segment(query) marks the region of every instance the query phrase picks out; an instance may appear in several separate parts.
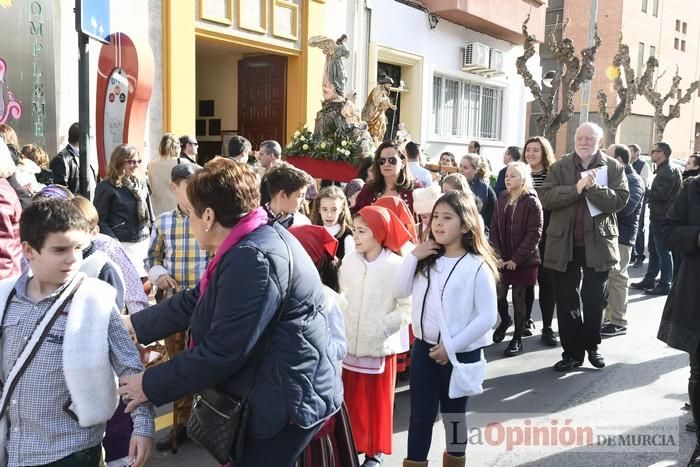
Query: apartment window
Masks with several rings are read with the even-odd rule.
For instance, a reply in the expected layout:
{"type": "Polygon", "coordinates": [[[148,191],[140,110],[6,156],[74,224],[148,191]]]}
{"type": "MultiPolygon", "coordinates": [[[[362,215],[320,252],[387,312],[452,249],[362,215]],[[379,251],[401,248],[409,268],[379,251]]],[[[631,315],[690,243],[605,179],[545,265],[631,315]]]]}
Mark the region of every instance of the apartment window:
{"type": "Polygon", "coordinates": [[[641,8],[642,12],[647,13],[648,0],[642,0],[642,4],[641,8]]]}
{"type": "Polygon", "coordinates": [[[653,0],[653,16],[658,17],[659,4],[659,0],[653,0]]]}
{"type": "Polygon", "coordinates": [[[682,32],[683,34],[687,34],[687,24],[688,23],[684,22],[682,24],[682,32]]]}
{"type": "Polygon", "coordinates": [[[678,38],[674,38],[674,49],[678,50],[680,47],[680,42],[678,38]]]}
{"type": "Polygon", "coordinates": [[[685,52],[686,48],[686,42],[685,40],[681,40],[680,47],[681,51],[685,52]]]}
{"type": "Polygon", "coordinates": [[[655,57],[655,54],[656,50],[655,46],[650,46],[649,51],[649,57],[655,57]]]}
{"type": "Polygon", "coordinates": [[[645,60],[645,56],[644,52],[645,44],[640,42],[638,47],[637,74],[640,75],[642,74],[644,67],[645,60]]]}
{"type": "Polygon", "coordinates": [[[499,88],[490,87],[472,83],[468,81],[448,78],[443,76],[435,75],[433,79],[433,100],[432,113],[434,134],[441,136],[470,137],[491,140],[500,140],[503,91],[499,88]]]}
{"type": "Polygon", "coordinates": [[[676,20],[675,25],[675,30],[678,32],[682,31],[681,30],[681,22],[680,20],[676,20]]]}

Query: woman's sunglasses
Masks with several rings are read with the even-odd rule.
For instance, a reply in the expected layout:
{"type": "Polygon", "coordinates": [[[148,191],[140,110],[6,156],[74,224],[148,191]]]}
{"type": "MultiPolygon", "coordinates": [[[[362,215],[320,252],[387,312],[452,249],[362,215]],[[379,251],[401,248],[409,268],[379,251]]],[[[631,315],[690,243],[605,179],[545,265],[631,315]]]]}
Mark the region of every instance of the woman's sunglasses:
{"type": "Polygon", "coordinates": [[[142,163],[142,160],[127,160],[126,163],[130,165],[138,165],[142,163]]]}
{"type": "Polygon", "coordinates": [[[382,166],[386,164],[387,162],[394,166],[397,165],[398,161],[397,157],[381,158],[381,157],[377,159],[378,165],[382,166]]]}

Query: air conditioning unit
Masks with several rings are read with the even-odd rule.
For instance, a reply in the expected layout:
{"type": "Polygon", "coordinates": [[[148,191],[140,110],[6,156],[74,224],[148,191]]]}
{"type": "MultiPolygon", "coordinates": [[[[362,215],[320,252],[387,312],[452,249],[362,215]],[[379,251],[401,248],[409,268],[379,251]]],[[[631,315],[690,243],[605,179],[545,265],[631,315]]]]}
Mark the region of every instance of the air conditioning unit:
{"type": "Polygon", "coordinates": [[[490,50],[488,46],[480,43],[473,42],[471,43],[467,43],[463,51],[462,70],[472,72],[485,70],[489,68],[489,58],[490,50]]]}
{"type": "Polygon", "coordinates": [[[503,51],[493,48],[489,48],[489,69],[491,70],[500,72],[503,71],[503,51]]]}

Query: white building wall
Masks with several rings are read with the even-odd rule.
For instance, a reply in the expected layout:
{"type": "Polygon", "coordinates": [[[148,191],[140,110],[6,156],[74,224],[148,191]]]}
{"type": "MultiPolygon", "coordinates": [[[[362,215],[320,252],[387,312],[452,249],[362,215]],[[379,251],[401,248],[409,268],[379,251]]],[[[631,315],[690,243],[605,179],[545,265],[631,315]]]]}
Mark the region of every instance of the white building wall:
{"type": "MultiPolygon", "coordinates": [[[[482,146],[482,154],[489,157],[495,170],[502,165],[502,155],[506,147],[511,145],[522,146],[525,139],[526,121],[526,105],[531,96],[525,89],[521,77],[516,73],[515,60],[522,52],[522,47],[466,28],[441,18],[435,29],[429,28],[427,12],[390,0],[377,0],[369,2],[371,19],[370,41],[380,48],[389,48],[423,57],[423,65],[419,83],[406,83],[411,92],[420,92],[420,129],[408,128],[414,138],[421,142],[426,153],[436,159],[442,151],[452,151],[458,158],[466,153],[469,140],[478,139],[482,146]],[[500,88],[504,91],[502,105],[501,136],[498,141],[489,141],[476,138],[460,138],[436,136],[433,130],[432,115],[433,73],[500,88]],[[469,42],[478,42],[503,51],[505,76],[489,79],[461,70],[462,48],[469,42]]],[[[402,121],[407,113],[415,110],[402,106],[402,121]]],[[[367,76],[371,84],[377,76],[367,76]]]]}
{"type": "MultiPolygon", "coordinates": [[[[144,159],[157,158],[158,144],[163,131],[162,39],[162,1],[121,0],[117,2],[111,2],[111,32],[123,32],[131,37],[148,40],[154,55],[154,82],[145,131],[145,147],[139,148],[144,159]]],[[[78,102],[78,61],[79,55],[73,2],[55,2],[56,31],[55,52],[56,81],[57,145],[59,149],[67,145],[67,134],[69,126],[78,120],[79,113],[78,102]]],[[[99,41],[91,40],[89,53],[90,69],[90,104],[91,127],[90,136],[91,148],[90,153],[96,166],[95,114],[97,71],[97,67],[101,45],[99,41]]]]}

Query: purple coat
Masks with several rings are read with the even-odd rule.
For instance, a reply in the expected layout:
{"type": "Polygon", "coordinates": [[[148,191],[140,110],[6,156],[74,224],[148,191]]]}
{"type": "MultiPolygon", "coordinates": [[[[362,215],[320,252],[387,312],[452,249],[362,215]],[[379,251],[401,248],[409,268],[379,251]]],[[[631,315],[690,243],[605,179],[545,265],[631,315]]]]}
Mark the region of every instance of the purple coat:
{"type": "Polygon", "coordinates": [[[489,241],[503,261],[512,260],[519,266],[537,265],[541,262],[538,245],[542,234],[543,224],[543,209],[535,192],[526,192],[518,199],[511,217],[506,218],[505,214],[508,202],[508,191],[503,191],[498,199],[496,212],[491,222],[489,241]],[[505,234],[506,222],[510,223],[510,235],[507,239],[505,234]]]}

